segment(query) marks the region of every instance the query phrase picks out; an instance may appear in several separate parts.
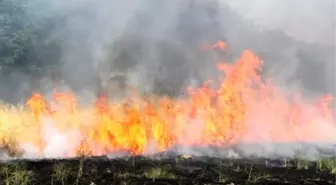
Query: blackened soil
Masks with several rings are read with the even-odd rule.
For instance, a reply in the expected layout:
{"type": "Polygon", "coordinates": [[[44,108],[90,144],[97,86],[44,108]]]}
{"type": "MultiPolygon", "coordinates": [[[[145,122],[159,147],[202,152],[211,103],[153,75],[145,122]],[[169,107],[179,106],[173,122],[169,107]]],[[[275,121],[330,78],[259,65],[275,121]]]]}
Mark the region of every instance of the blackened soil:
{"type": "Polygon", "coordinates": [[[47,185],[68,185],[72,184],[87,185],[109,185],[114,184],[119,185],[140,185],[144,184],[149,185],[153,184],[172,185],[184,185],[193,184],[197,185],[234,184],[250,184],[255,185],[259,184],[296,185],[322,185],[335,184],[335,176],[330,169],[323,168],[319,162],[298,161],[290,160],[286,161],[280,160],[253,159],[223,159],[204,157],[194,157],[190,158],[182,157],[154,159],[142,157],[132,157],[113,159],[102,157],[95,158],[85,158],[49,160],[20,160],[3,163],[1,163],[0,174],[0,185],[11,184],[11,185],[22,184],[47,185]],[[26,177],[26,181],[22,180],[26,177]]]}

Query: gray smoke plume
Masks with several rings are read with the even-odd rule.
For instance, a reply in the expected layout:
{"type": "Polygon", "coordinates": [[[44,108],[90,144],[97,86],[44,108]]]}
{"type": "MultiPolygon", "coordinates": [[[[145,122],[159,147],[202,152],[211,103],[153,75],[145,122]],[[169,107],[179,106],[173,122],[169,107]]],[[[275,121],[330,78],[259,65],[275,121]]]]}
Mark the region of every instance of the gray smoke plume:
{"type": "Polygon", "coordinates": [[[271,65],[271,76],[281,80],[285,86],[294,85],[300,85],[301,90],[306,90],[305,93],[319,92],[335,94],[335,48],[336,18],[335,11],[336,5],[335,1],[329,0],[321,2],[314,0],[309,0],[305,1],[301,0],[295,1],[283,0],[285,1],[267,0],[248,1],[244,0],[230,1],[222,0],[226,3],[240,15],[246,19],[252,21],[258,28],[263,36],[252,37],[248,34],[249,40],[253,39],[253,42],[243,40],[241,36],[248,32],[237,31],[235,42],[242,42],[245,46],[247,43],[252,44],[250,47],[258,51],[265,61],[266,65],[271,65]]]}
{"type": "MultiPolygon", "coordinates": [[[[57,22],[49,37],[59,39],[60,55],[55,68],[49,70],[57,76],[57,82],[63,81],[63,85],[74,91],[80,100],[87,101],[94,98],[96,93],[103,90],[108,92],[110,98],[125,97],[127,88],[134,87],[144,93],[164,95],[175,97],[183,95],[188,85],[198,86],[206,80],[217,78],[218,74],[213,56],[199,50],[199,46],[203,44],[211,44],[221,40],[225,41],[229,46],[232,53],[227,58],[234,59],[240,55],[244,49],[251,49],[264,60],[264,74],[274,79],[279,86],[289,89],[297,88],[306,96],[328,93],[335,94],[335,34],[335,4],[333,0],[313,1],[300,0],[294,1],[252,1],[182,0],[159,1],[155,0],[102,0],[98,1],[90,0],[60,1],[54,0],[31,0],[25,11],[28,17],[36,19],[42,15],[46,17],[57,17],[57,22]]],[[[42,93],[49,94],[54,84],[50,74],[46,73],[37,80],[39,89],[42,93]]],[[[260,145],[263,150],[249,149],[245,150],[261,154],[272,155],[275,151],[272,144],[260,145]]],[[[25,79],[29,74],[19,72],[7,78],[15,82],[20,81],[14,78],[25,79]]],[[[10,94],[16,87],[11,87],[1,80],[1,89],[6,89],[6,94],[10,94]]],[[[48,124],[48,133],[56,133],[48,124]]],[[[63,150],[56,146],[61,146],[55,141],[55,150],[63,150]]],[[[52,143],[48,148],[48,154],[54,148],[52,143]]],[[[304,148],[302,144],[297,144],[294,148],[304,148]]],[[[60,141],[64,142],[66,137],[60,136],[60,141]]],[[[28,87],[21,92],[28,93],[28,87]]],[[[21,93],[19,97],[26,97],[21,93]]]]}
{"type": "MultiPolygon", "coordinates": [[[[250,49],[256,52],[265,61],[264,68],[265,73],[270,76],[283,86],[298,86],[309,93],[335,93],[334,63],[335,59],[335,15],[334,1],[328,0],[321,2],[315,0],[303,1],[267,1],[261,0],[252,2],[241,0],[236,1],[214,0],[210,1],[198,0],[159,2],[150,0],[125,1],[121,3],[113,0],[105,0],[97,2],[89,0],[77,0],[72,2],[51,0],[47,1],[35,0],[30,0],[25,9],[28,19],[39,21],[45,18],[53,18],[53,27],[47,39],[58,39],[59,53],[52,69],[40,69],[43,73],[39,78],[32,89],[47,93],[51,87],[55,85],[50,83],[50,72],[57,76],[57,81],[64,80],[66,85],[78,94],[94,94],[101,89],[109,89],[111,97],[125,94],[124,89],[131,86],[146,92],[177,96],[185,93],[186,87],[192,84],[196,86],[206,80],[215,78],[218,74],[212,58],[208,54],[199,52],[199,44],[213,43],[223,39],[231,47],[234,54],[239,55],[243,49],[250,49]]],[[[12,88],[19,88],[22,93],[18,96],[21,101],[29,95],[29,88],[25,87],[3,88],[4,93],[10,99],[12,88]]],[[[24,81],[31,75],[17,70],[7,79],[17,82],[24,81]]],[[[36,47],[35,54],[43,49],[36,47]]],[[[31,84],[23,83],[23,85],[32,86],[31,84]]]]}

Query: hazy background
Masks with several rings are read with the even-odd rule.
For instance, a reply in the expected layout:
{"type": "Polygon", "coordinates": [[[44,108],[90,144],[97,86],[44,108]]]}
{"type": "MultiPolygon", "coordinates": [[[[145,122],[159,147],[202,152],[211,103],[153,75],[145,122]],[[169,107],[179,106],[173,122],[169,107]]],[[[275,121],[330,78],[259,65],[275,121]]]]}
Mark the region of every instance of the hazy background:
{"type": "Polygon", "coordinates": [[[257,24],[264,28],[270,29],[275,28],[280,28],[288,35],[310,43],[318,42],[318,43],[334,45],[335,43],[335,11],[336,1],[330,0],[323,1],[311,0],[280,0],[282,1],[274,0],[254,0],[256,1],[240,0],[231,1],[229,0],[222,0],[222,2],[226,3],[244,17],[253,21],[257,24]]]}

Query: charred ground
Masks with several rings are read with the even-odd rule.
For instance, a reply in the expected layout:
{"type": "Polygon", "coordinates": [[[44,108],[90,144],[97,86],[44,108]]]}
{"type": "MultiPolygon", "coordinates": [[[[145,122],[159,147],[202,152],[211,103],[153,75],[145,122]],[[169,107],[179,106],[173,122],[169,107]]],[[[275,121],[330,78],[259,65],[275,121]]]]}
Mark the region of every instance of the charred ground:
{"type": "Polygon", "coordinates": [[[15,160],[1,164],[0,171],[0,178],[4,180],[0,184],[22,185],[35,184],[47,185],[50,184],[89,184],[93,185],[116,184],[203,184],[266,184],[320,184],[326,185],[335,183],[336,162],[334,158],[326,158],[316,161],[309,161],[298,159],[224,159],[183,155],[174,157],[166,157],[158,156],[149,158],[140,156],[123,158],[109,159],[106,157],[84,157],[73,159],[55,159],[33,160],[15,160]]]}

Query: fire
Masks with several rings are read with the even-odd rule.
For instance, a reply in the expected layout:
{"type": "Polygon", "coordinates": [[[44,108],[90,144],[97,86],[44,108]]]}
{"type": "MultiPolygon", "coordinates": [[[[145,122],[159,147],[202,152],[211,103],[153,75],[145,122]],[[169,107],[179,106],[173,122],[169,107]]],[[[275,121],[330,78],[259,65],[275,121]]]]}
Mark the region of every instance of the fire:
{"type": "MultiPolygon", "coordinates": [[[[68,151],[70,155],[78,155],[78,152],[87,152],[93,155],[101,155],[109,152],[128,151],[135,155],[152,151],[157,152],[166,150],[176,145],[197,146],[211,145],[228,146],[243,142],[262,142],[266,141],[279,142],[313,141],[334,142],[336,130],[333,112],[329,105],[332,100],[332,96],[325,96],[315,103],[308,103],[301,99],[299,94],[285,95],[268,80],[263,80],[259,74],[263,62],[252,52],[245,50],[235,64],[221,63],[216,67],[225,74],[218,89],[213,89],[206,83],[199,89],[189,89],[189,98],[185,99],[157,98],[147,98],[135,93],[119,104],[113,104],[104,96],[99,97],[93,106],[82,107],[77,105],[75,97],[71,92],[55,92],[53,100],[48,103],[41,94],[34,94],[27,102],[28,110],[1,111],[0,125],[11,126],[11,121],[15,121],[16,132],[15,139],[18,143],[30,142],[39,147],[41,154],[46,144],[43,140],[43,122],[46,117],[61,132],[73,129],[79,130],[82,137],[75,151],[68,151]]],[[[218,42],[210,47],[226,51],[227,45],[223,42],[218,42]]],[[[0,138],[5,135],[3,129],[0,129],[0,138]]]]}

